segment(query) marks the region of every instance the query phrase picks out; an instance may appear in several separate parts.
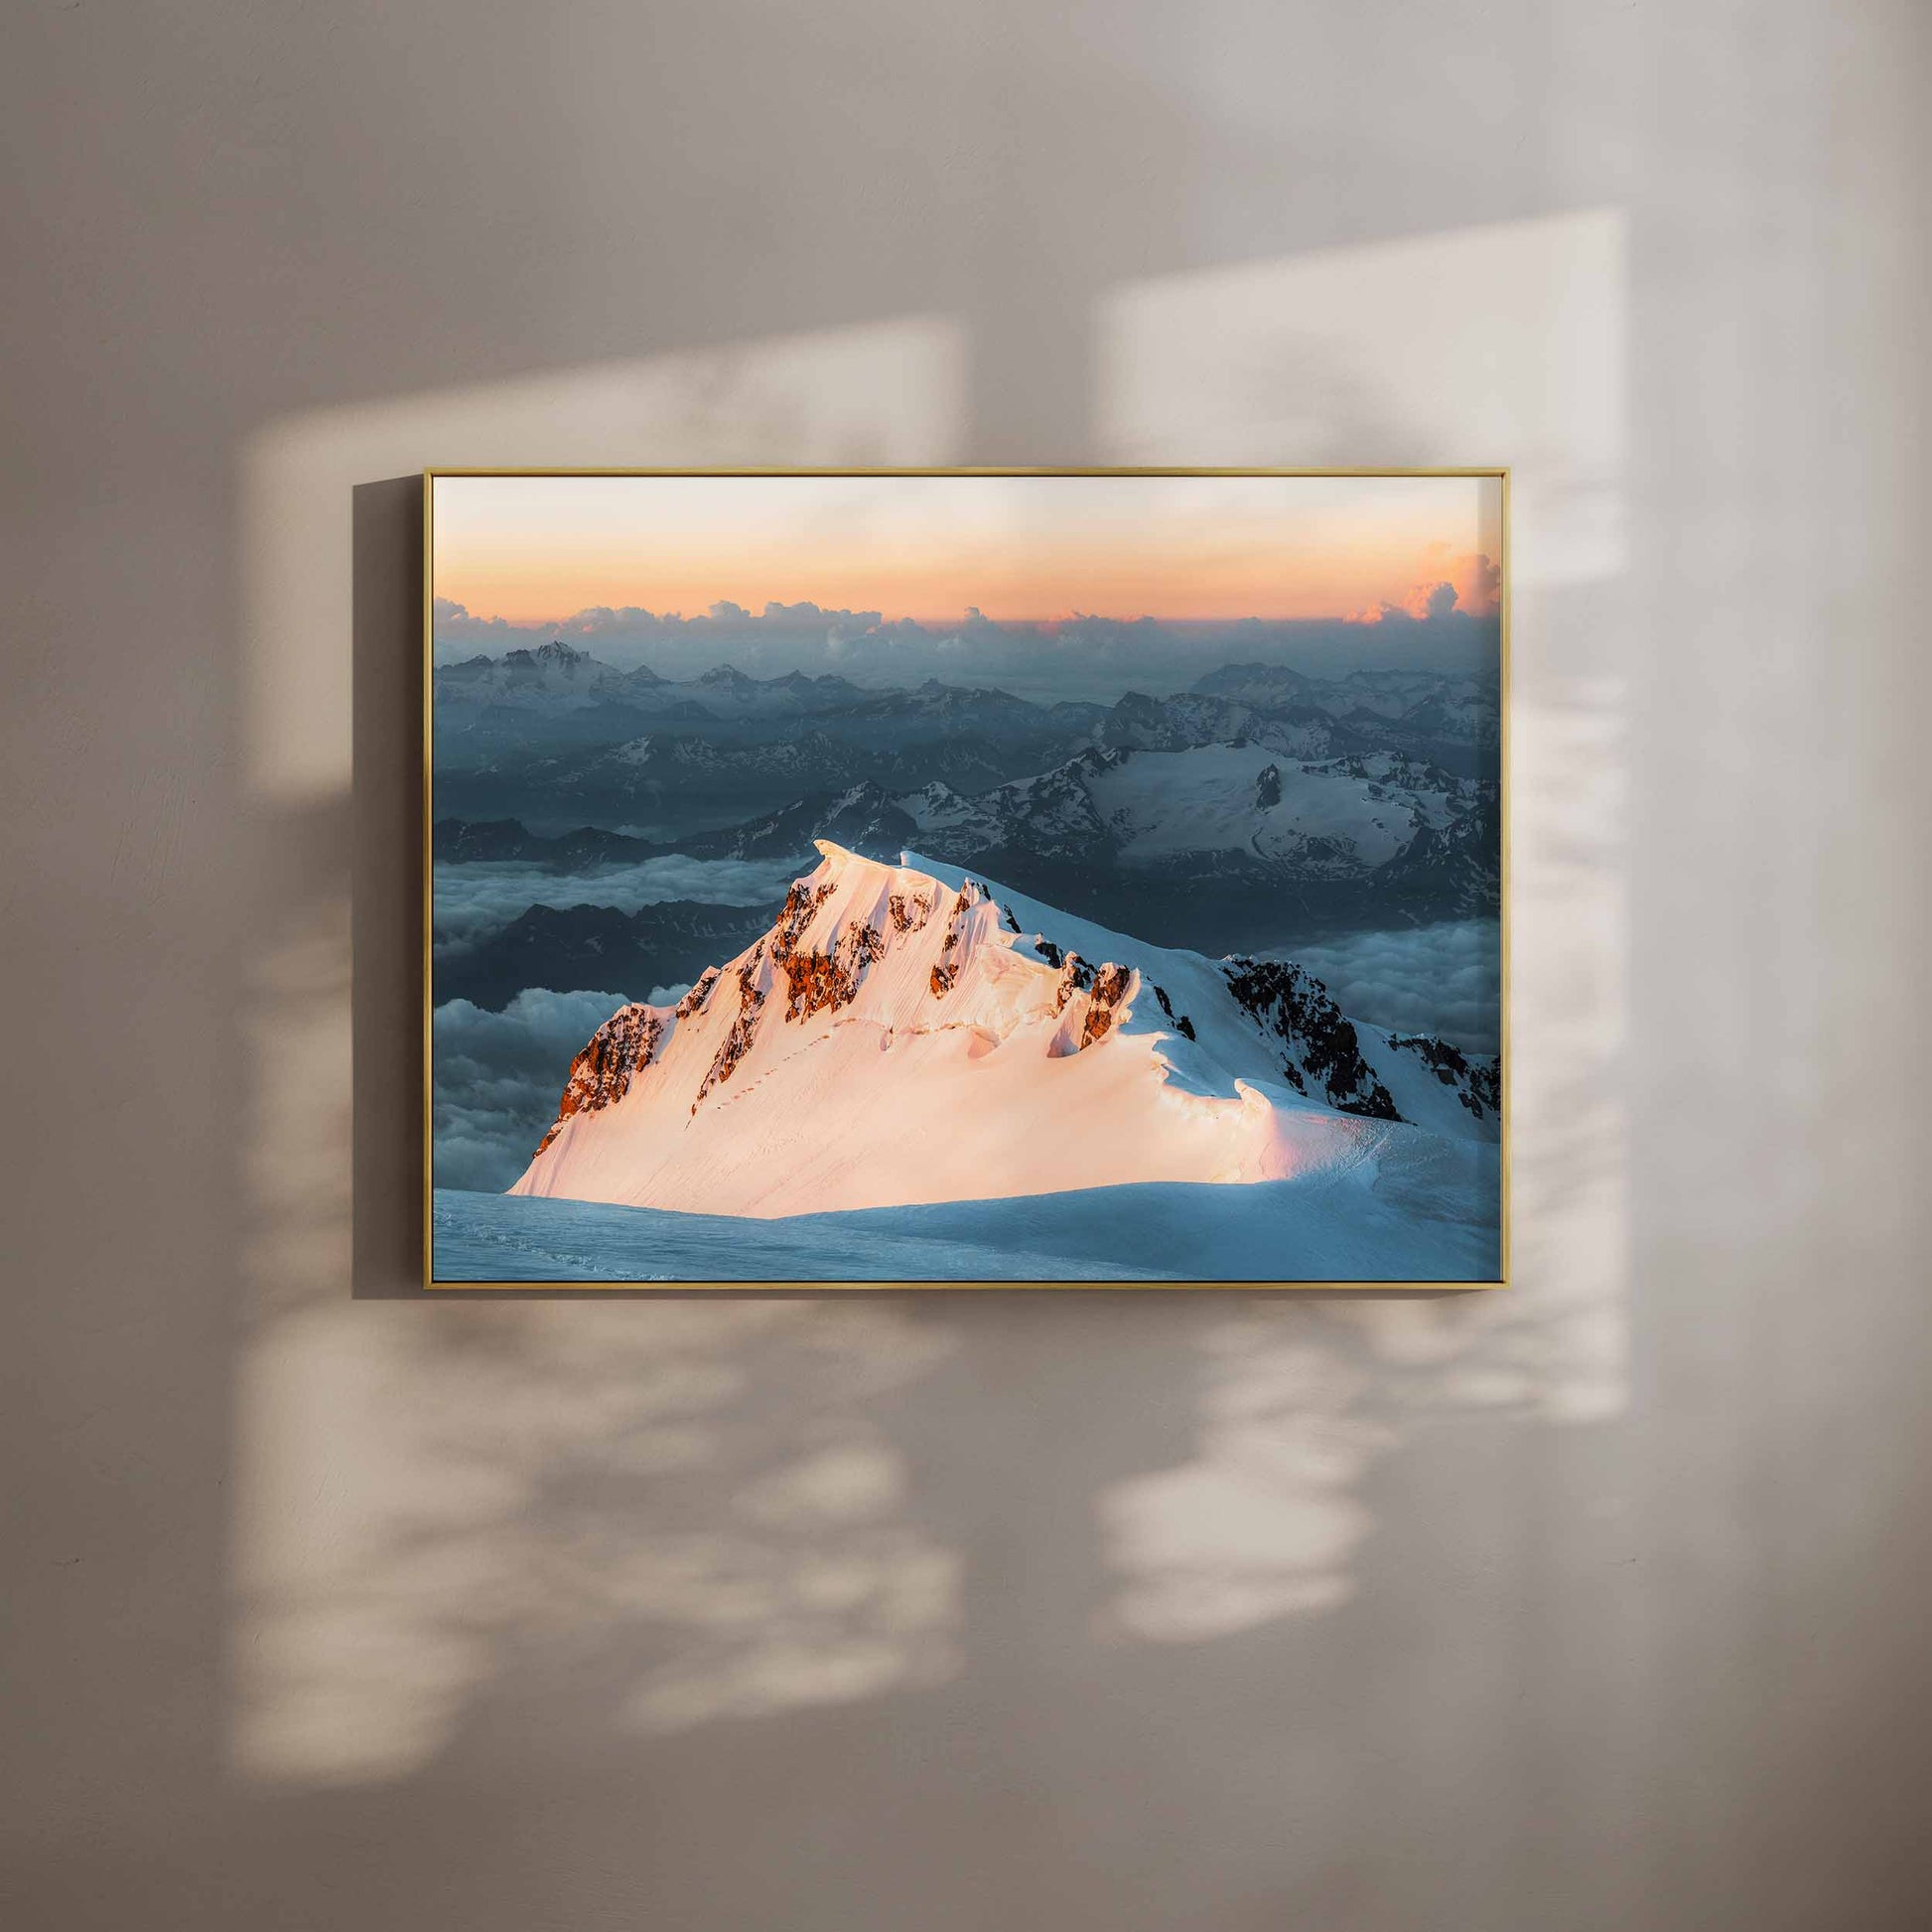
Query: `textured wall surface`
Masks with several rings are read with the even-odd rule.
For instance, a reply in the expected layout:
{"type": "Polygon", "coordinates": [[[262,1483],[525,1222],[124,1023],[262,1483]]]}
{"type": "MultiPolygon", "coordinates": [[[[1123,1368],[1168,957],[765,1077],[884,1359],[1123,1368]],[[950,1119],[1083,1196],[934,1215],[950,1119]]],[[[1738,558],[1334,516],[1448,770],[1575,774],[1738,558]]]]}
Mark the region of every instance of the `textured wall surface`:
{"type": "Polygon", "coordinates": [[[1932,1659],[1921,1615],[1932,1541],[1926,1216],[1925,160],[1926,16],[1908,0],[1462,4],[20,4],[0,76],[5,672],[6,1266],[0,1915],[19,1928],[1130,1928],[1220,1932],[1916,1927],[1931,1920],[1932,1659]],[[414,1295],[415,483],[424,464],[755,462],[1512,463],[1516,469],[1517,1287],[1507,1297],[1329,1300],[1141,1295],[495,1302],[414,1295]]]}

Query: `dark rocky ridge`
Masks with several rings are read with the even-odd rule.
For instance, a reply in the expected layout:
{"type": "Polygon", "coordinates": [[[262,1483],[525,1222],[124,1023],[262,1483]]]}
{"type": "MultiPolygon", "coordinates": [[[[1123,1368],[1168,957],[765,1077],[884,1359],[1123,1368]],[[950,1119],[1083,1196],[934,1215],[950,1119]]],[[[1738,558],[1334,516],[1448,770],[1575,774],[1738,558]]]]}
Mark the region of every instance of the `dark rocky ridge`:
{"type": "Polygon", "coordinates": [[[1357,1032],[1319,982],[1296,964],[1239,958],[1226,961],[1223,970],[1236,1001],[1249,1013],[1264,1035],[1278,1044],[1278,1060],[1291,1084],[1306,1094],[1318,1087],[1320,1096],[1338,1110],[1386,1120],[1401,1119],[1392,1098],[1362,1058],[1357,1032]]]}
{"type": "Polygon", "coordinates": [[[541,987],[560,992],[599,989],[641,1001],[655,988],[691,981],[711,963],[740,951],[765,928],[769,915],[762,909],[672,899],[628,913],[607,906],[531,906],[509,925],[471,946],[444,954],[433,961],[435,1003],[464,999],[489,1011],[500,1011],[522,990],[541,987]]]}

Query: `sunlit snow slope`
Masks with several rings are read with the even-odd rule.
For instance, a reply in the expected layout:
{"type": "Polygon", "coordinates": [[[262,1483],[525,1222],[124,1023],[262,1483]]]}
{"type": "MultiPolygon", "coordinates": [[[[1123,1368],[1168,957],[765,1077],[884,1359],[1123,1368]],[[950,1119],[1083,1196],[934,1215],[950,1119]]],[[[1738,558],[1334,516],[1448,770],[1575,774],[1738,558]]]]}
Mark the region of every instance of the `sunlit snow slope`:
{"type": "Polygon", "coordinates": [[[822,864],[792,887],[776,924],[745,953],[707,974],[676,1007],[624,1006],[599,1031],[575,1061],[555,1125],[511,1192],[706,1213],[773,1217],[841,1209],[1034,1195],[1146,1181],[1250,1182],[1338,1173],[1369,1158],[1400,1121],[1455,1138],[1495,1138],[1495,1069],[1432,1038],[1394,1035],[1345,1021],[1317,983],[1295,967],[1151,947],[908,854],[897,867],[866,860],[821,840],[822,864]]]}

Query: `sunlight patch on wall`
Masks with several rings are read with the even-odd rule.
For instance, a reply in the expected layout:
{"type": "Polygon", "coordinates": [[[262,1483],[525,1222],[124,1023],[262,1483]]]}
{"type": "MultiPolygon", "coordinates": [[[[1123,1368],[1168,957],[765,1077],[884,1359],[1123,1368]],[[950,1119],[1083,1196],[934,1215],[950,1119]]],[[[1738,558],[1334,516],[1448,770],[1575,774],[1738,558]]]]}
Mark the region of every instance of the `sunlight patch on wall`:
{"type": "Polygon", "coordinates": [[[623,1705],[623,1722],[651,1731],[679,1730],[712,1719],[756,1717],[944,1680],[959,1665],[961,1564],[915,1528],[902,1458],[882,1439],[853,1431],[754,1480],[732,1498],[720,1531],[632,1546],[625,1561],[636,1582],[638,1606],[681,1634],[676,1654],[643,1675],[623,1705]]]}
{"type": "Polygon", "coordinates": [[[1626,220],[1620,210],[1595,208],[1124,284],[1103,301],[1097,321],[1095,416],[1102,462],[1410,468],[1508,465],[1516,475],[1514,586],[1608,581],[1623,569],[1627,545],[1623,490],[1627,429],[1626,220]]]}
{"type": "Polygon", "coordinates": [[[453,468],[933,465],[954,460],[964,411],[965,356],[958,328],[943,318],[916,317],[713,349],[692,349],[327,410],[270,423],[252,440],[242,461],[242,501],[248,779],[260,796],[293,802],[340,792],[349,778],[349,508],[354,485],[435,466],[453,468]]]}
{"type": "Polygon", "coordinates": [[[1119,1590],[1098,1621],[1102,1632],[1161,1641],[1194,1640],[1348,1600],[1372,1523],[1361,1490],[1402,1451],[1457,1419],[1511,1414],[1533,1425],[1586,1425],[1618,1415],[1628,1403],[1626,1108],[1628,666],[1626,223],[1619,210],[1595,209],[1150,280],[1117,288],[1099,307],[1095,406],[1102,461],[1326,467],[1509,465],[1511,496],[1510,1010],[1514,1286],[1504,1294],[1423,1302],[1290,1303],[1212,1329],[1200,1344],[1195,1453],[1177,1466],[1125,1479],[1101,1493],[1096,1514],[1119,1590]]]}
{"type": "Polygon", "coordinates": [[[1125,1480],[1104,1493],[1099,1509],[1106,1559],[1125,1582],[1100,1622],[1101,1631],[1171,1642],[1222,1637],[1290,1613],[1335,1608],[1354,1592],[1349,1561],[1372,1529],[1372,1515],[1353,1492],[1368,1467],[1396,1439],[1388,1426],[1354,1413],[1366,1379],[1309,1343],[1238,1322],[1216,1328],[1205,1340],[1210,1356],[1222,1370],[1203,1395],[1199,1454],[1184,1465],[1125,1480]]]}
{"type": "MultiPolygon", "coordinates": [[[[946,1343],[930,1323],[915,1333],[887,1308],[615,1305],[605,1308],[352,1302],[351,820],[352,489],[427,466],[925,465],[952,460],[961,431],[964,351],[950,321],[918,317],[725,348],[671,353],[306,414],[266,425],[247,449],[239,477],[249,780],[265,882],[245,1013],[250,1304],[237,1363],[231,1573],[229,1756],[243,1776],[293,1785],[353,1783],[408,1775],[529,1694],[582,1737],[867,1695],[950,1670],[954,1559],[919,1530],[901,1471],[868,1420],[866,1405],[926,1366],[946,1343]]],[[[383,644],[413,650],[415,610],[382,613],[383,644]]],[[[373,922],[409,914],[394,898],[366,909],[373,922]]]]}

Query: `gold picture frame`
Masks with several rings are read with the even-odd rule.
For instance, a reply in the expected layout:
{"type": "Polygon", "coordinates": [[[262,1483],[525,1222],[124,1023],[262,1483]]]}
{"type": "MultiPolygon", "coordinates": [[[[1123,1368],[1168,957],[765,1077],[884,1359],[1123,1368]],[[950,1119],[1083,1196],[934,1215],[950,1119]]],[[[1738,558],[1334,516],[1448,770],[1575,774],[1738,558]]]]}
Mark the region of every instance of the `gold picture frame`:
{"type": "Polygon", "coordinates": [[[423,1285],[426,1290],[566,1296],[588,1294],[711,1295],[1074,1291],[1421,1294],[1501,1289],[1512,1282],[1511,808],[1511,682],[1512,579],[1511,473],[1508,465],[1441,467],[1287,468],[1263,466],[957,466],[925,467],[755,466],[597,468],[426,468],[422,476],[422,1023],[423,1285]],[[436,595],[435,491],[438,482],[472,479],[951,479],[1105,478],[1342,480],[1454,480],[1493,483],[1499,491],[1497,536],[1499,654],[1497,750],[1499,1009],[1498,1014],[1498,1269],[1494,1279],[1133,1279],[1016,1281],[1008,1279],[820,1280],[816,1278],[677,1280],[437,1278],[435,1263],[434,830],[436,793],[433,635],[436,595]]]}

